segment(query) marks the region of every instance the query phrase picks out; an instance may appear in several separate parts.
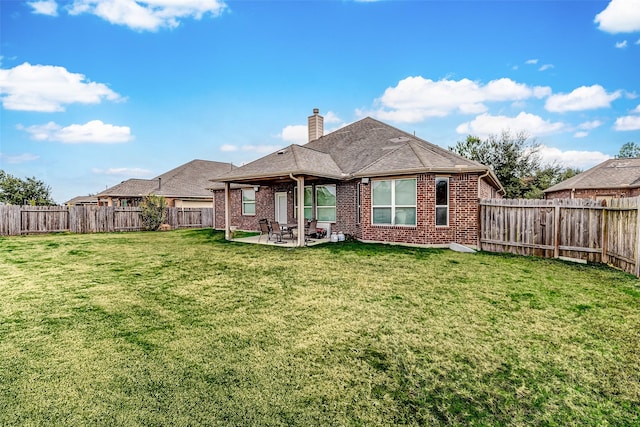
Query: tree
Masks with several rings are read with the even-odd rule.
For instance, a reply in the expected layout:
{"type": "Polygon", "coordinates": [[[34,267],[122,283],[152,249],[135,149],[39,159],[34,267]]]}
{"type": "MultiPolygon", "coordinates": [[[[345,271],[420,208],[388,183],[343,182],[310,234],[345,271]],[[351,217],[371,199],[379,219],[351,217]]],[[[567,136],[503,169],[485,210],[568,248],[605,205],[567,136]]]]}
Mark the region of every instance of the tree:
{"type": "Polygon", "coordinates": [[[544,198],[544,190],[582,172],[580,169],[563,167],[556,163],[552,163],[538,168],[533,176],[529,179],[527,184],[528,190],[523,195],[524,198],[533,199],[544,198]]]}
{"type": "Polygon", "coordinates": [[[536,172],[540,167],[541,162],[538,152],[538,144],[534,141],[530,141],[528,135],[524,132],[513,134],[507,130],[498,135],[491,135],[485,140],[469,135],[465,141],[458,141],[454,147],[449,147],[449,149],[465,157],[491,167],[505,189],[507,198],[521,198],[530,190],[529,185],[536,172]]]}
{"type": "Polygon", "coordinates": [[[543,198],[544,190],[581,172],[579,169],[563,167],[556,163],[543,165],[538,153],[539,145],[534,141],[529,141],[527,133],[521,132],[514,135],[504,130],[500,136],[491,135],[488,139],[482,140],[475,136],[468,136],[465,141],[459,141],[451,150],[463,156],[481,163],[492,168],[505,189],[507,198],[543,198]]]}
{"type": "Polygon", "coordinates": [[[13,176],[7,173],[3,170],[0,170],[0,202],[12,205],[19,205],[28,204],[41,206],[51,205],[55,204],[51,195],[51,188],[41,181],[33,177],[27,178],[24,180],[13,176]]]}
{"type": "Polygon", "coordinates": [[[617,156],[615,157],[619,158],[640,158],[640,146],[634,142],[628,142],[623,144],[617,156]]]}
{"type": "Polygon", "coordinates": [[[166,209],[168,205],[166,199],[162,196],[150,194],[145,197],[140,205],[142,220],[146,230],[155,231],[166,221],[166,216],[167,214],[166,209]]]}

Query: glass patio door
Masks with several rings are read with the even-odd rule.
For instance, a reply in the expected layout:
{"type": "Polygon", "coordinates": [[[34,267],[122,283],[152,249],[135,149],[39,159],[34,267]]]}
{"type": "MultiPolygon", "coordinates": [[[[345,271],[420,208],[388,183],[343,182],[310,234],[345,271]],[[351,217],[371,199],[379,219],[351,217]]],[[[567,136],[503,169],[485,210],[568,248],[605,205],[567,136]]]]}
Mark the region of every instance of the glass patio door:
{"type": "Polygon", "coordinates": [[[276,192],[275,195],[275,220],[281,224],[287,224],[288,220],[287,203],[287,192],[276,192]]]}

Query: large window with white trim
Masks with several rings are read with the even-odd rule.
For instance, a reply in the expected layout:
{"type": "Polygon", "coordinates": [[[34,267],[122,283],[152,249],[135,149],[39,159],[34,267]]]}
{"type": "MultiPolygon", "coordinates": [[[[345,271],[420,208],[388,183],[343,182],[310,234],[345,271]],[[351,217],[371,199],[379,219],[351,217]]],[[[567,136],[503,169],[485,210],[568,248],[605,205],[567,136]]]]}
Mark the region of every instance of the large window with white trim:
{"type": "MultiPolygon", "coordinates": [[[[313,192],[311,186],[304,186],[304,217],[308,220],[312,219],[313,205],[313,192]]],[[[297,218],[298,208],[298,198],[297,185],[294,189],[294,217],[297,218]]]]}
{"type": "Polygon", "coordinates": [[[445,177],[437,177],[435,183],[436,187],[435,198],[436,226],[449,226],[449,178],[445,177]]]}
{"type": "Polygon", "coordinates": [[[255,189],[242,189],[242,215],[256,215],[255,189]]]}
{"type": "Polygon", "coordinates": [[[372,180],[372,221],[374,225],[395,225],[416,226],[417,178],[372,180]]]}
{"type": "Polygon", "coordinates": [[[330,184],[332,185],[320,185],[316,186],[316,219],[319,221],[336,222],[336,185],[330,184]]]}

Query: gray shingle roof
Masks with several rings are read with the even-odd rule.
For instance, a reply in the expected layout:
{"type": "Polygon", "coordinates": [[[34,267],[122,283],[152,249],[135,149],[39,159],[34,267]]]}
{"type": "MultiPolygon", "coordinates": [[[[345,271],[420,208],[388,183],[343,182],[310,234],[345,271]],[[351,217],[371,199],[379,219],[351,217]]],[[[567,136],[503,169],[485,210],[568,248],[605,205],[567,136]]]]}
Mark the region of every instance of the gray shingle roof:
{"type": "MultiPolygon", "coordinates": [[[[427,171],[444,172],[463,172],[490,171],[487,167],[372,118],[368,117],[301,146],[292,145],[234,170],[218,179],[225,181],[248,181],[254,179],[301,174],[338,179],[347,179],[423,172],[427,171]]],[[[491,173],[493,179],[497,183],[497,178],[491,173]]]]}
{"type": "Polygon", "coordinates": [[[572,177],[545,190],[544,193],[564,190],[579,189],[598,189],[621,188],[629,188],[640,187],[640,159],[610,159],[586,171],[572,177]]]}
{"type": "Polygon", "coordinates": [[[124,197],[137,197],[155,194],[168,197],[187,198],[200,198],[205,197],[210,198],[212,194],[209,189],[224,188],[222,183],[211,183],[210,177],[230,172],[234,167],[232,164],[220,162],[196,159],[175,168],[152,179],[129,179],[99,193],[98,196],[124,197]]]}

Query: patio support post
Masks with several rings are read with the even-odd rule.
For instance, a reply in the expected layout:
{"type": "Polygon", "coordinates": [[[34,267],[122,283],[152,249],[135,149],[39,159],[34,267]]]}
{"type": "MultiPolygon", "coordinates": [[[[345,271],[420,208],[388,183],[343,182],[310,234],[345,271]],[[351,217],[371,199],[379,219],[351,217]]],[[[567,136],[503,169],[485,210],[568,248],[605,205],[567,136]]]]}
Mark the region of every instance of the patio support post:
{"type": "Polygon", "coordinates": [[[225,181],[225,240],[231,240],[231,232],[230,225],[231,227],[230,198],[230,183],[225,181]]]}
{"type": "Polygon", "coordinates": [[[297,243],[297,247],[303,247],[305,242],[304,211],[304,176],[296,177],[291,173],[289,175],[297,184],[297,197],[298,203],[297,220],[298,238],[297,243]]]}
{"type": "Polygon", "coordinates": [[[297,223],[298,221],[298,238],[297,247],[303,247],[305,243],[305,229],[304,206],[304,178],[302,175],[298,180],[297,192],[298,192],[297,198],[298,202],[297,223]]]}

